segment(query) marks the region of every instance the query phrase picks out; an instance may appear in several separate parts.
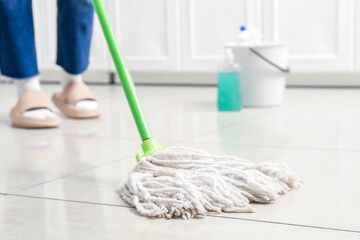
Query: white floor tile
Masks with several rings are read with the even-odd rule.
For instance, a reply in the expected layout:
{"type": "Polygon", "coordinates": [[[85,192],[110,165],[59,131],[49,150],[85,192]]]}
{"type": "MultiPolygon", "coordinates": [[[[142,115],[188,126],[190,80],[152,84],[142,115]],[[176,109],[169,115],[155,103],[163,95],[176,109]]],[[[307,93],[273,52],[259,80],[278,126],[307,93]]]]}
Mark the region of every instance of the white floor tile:
{"type": "Polygon", "coordinates": [[[120,198],[116,192],[119,185],[133,169],[137,163],[134,158],[126,158],[115,163],[103,166],[68,177],[61,179],[23,191],[18,192],[17,194],[29,196],[43,197],[48,198],[87,202],[112,205],[130,206],[120,198]]]}
{"type": "Polygon", "coordinates": [[[353,230],[360,231],[360,185],[360,152],[344,151],[332,151],[297,149],[255,147],[237,146],[239,145],[209,144],[193,144],[191,145],[211,152],[239,156],[256,162],[261,161],[268,161],[287,165],[291,168],[295,175],[304,181],[303,185],[298,189],[281,198],[278,202],[270,205],[262,204],[253,204],[258,212],[249,214],[223,214],[231,217],[287,223],[353,230]]]}
{"type": "Polygon", "coordinates": [[[206,239],[210,240],[215,239],[326,239],[359,239],[358,233],[275,224],[209,217],[204,219],[186,220],[178,220],[150,219],[137,216],[133,209],[118,207],[84,204],[59,201],[14,197],[0,197],[0,239],[26,239],[30,240],[53,239],[70,239],[74,240],[83,239],[128,239],[150,239],[206,239]]]}
{"type": "Polygon", "coordinates": [[[0,193],[5,193],[14,192],[58,178],[81,171],[89,169],[99,165],[112,162],[133,155],[135,159],[136,152],[140,149],[140,145],[138,141],[130,140],[98,138],[83,136],[66,136],[50,134],[21,134],[17,131],[12,134],[0,134],[0,153],[1,157],[0,166],[0,193]]]}

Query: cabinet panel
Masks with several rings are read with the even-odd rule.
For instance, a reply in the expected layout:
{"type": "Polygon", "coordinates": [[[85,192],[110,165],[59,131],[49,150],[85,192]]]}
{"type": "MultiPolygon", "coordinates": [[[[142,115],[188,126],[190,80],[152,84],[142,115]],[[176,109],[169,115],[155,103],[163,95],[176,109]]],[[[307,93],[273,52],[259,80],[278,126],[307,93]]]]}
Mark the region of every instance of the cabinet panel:
{"type": "Polygon", "coordinates": [[[56,36],[56,18],[57,14],[55,1],[39,0],[33,0],[33,12],[35,33],[35,37],[37,49],[37,56],[39,68],[41,70],[52,70],[56,69],[56,64],[55,66],[56,58],[56,45],[57,41],[56,36]]]}
{"type": "Polygon", "coordinates": [[[146,70],[151,71],[174,70],[178,70],[178,57],[180,57],[177,51],[179,35],[178,30],[178,13],[177,0],[154,0],[150,1],[138,0],[126,1],[128,0],[113,0],[111,3],[111,10],[117,35],[126,60],[131,70],[146,70]]]}
{"type": "Polygon", "coordinates": [[[236,35],[241,24],[246,24],[247,3],[249,1],[241,0],[225,0],[221,1],[215,0],[184,0],[182,3],[182,9],[183,37],[183,66],[184,70],[206,70],[215,71],[217,65],[222,58],[223,52],[223,47],[225,43],[234,41],[236,35]]]}
{"type": "Polygon", "coordinates": [[[338,11],[337,0],[319,0],[315,1],[311,0],[299,1],[293,1],[279,0],[278,7],[278,40],[289,42],[292,56],[310,55],[315,56],[332,55],[337,54],[337,34],[339,31],[337,11],[338,11]]]}
{"type": "Polygon", "coordinates": [[[226,42],[233,41],[236,33],[240,25],[245,22],[246,8],[244,1],[230,0],[221,1],[215,0],[191,0],[188,5],[189,11],[189,24],[191,51],[195,58],[216,58],[223,53],[223,43],[226,42]]]}
{"type": "Polygon", "coordinates": [[[167,36],[167,23],[166,0],[154,0],[150,1],[136,0],[130,1],[119,1],[116,15],[118,26],[118,32],[124,52],[129,58],[134,59],[138,58],[140,59],[149,57],[152,58],[164,58],[168,55],[167,43],[168,45],[167,36]]]}
{"type": "Polygon", "coordinates": [[[265,40],[274,41],[288,42],[290,49],[290,65],[293,71],[344,71],[353,69],[354,49],[354,37],[353,33],[354,15],[353,11],[355,3],[351,0],[273,0],[271,1],[264,1],[264,24],[265,40]]]}

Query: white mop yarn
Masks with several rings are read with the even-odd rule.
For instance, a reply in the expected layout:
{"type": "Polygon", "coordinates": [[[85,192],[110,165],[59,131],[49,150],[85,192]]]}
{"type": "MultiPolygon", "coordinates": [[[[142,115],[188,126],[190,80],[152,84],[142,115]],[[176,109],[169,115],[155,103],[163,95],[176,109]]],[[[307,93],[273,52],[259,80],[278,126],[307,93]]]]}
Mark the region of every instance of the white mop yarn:
{"type": "Polygon", "coordinates": [[[136,208],[140,215],[151,217],[169,218],[178,217],[187,219],[206,216],[207,212],[255,212],[254,208],[250,204],[251,202],[266,203],[274,202],[278,197],[299,186],[301,182],[293,176],[286,166],[267,162],[257,163],[231,156],[216,156],[202,150],[184,147],[174,147],[156,153],[151,156],[142,158],[133,171],[119,189],[120,197],[136,208]]]}

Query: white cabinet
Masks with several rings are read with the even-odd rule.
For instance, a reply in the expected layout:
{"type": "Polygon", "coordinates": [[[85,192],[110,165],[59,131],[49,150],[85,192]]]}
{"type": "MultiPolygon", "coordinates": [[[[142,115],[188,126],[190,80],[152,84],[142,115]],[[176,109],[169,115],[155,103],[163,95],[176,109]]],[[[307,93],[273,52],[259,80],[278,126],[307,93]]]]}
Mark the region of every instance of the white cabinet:
{"type": "Polygon", "coordinates": [[[181,3],[182,34],[183,47],[182,56],[182,69],[186,71],[215,71],[217,66],[223,57],[223,45],[228,42],[233,42],[240,26],[245,23],[253,25],[258,28],[262,26],[259,17],[261,6],[260,1],[254,0],[182,0],[181,3]]]}
{"type": "MultiPolygon", "coordinates": [[[[308,71],[345,71],[360,70],[360,0],[183,0],[106,0],[112,21],[128,64],[131,70],[136,71],[172,72],[207,71],[216,71],[216,67],[223,56],[223,45],[234,40],[240,25],[245,24],[251,25],[259,29],[263,34],[266,41],[288,42],[290,47],[290,65],[293,71],[303,72],[308,71]]],[[[56,46],[56,1],[42,0],[33,0],[36,35],[39,63],[41,70],[55,70],[56,46]]],[[[113,65],[97,19],[95,17],[95,23],[92,49],[90,70],[103,71],[114,71],[113,65]]]]}
{"type": "MultiPolygon", "coordinates": [[[[287,42],[289,46],[289,58],[292,71],[345,71],[354,70],[355,45],[354,36],[356,31],[358,43],[360,41],[359,28],[354,28],[355,20],[355,3],[357,7],[357,11],[360,15],[359,1],[349,0],[265,0],[261,1],[231,0],[184,0],[182,6],[183,38],[184,46],[182,66],[184,70],[213,70],[221,58],[223,42],[234,40],[238,26],[244,23],[255,27],[262,31],[265,41],[287,42]]],[[[357,60],[360,54],[358,49],[357,60]]]]}

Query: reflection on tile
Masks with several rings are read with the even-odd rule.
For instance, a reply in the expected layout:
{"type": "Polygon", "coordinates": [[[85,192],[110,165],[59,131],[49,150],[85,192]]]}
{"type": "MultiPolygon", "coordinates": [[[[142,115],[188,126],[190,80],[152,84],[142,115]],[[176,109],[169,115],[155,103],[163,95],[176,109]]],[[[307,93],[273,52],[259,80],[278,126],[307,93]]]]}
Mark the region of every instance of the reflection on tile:
{"type": "MultiPolygon", "coordinates": [[[[276,108],[254,109],[245,109],[240,112],[218,112],[216,108],[216,88],[170,87],[143,87],[139,86],[138,92],[146,114],[154,135],[158,140],[182,141],[207,132],[216,130],[217,128],[237,123],[277,110],[276,108]]],[[[27,134],[47,133],[54,134],[78,135],[82,132],[76,130],[79,128],[90,128],[98,127],[92,136],[113,137],[131,139],[139,139],[137,130],[122,89],[120,86],[89,86],[97,97],[103,108],[103,113],[100,119],[78,120],[63,118],[62,123],[59,129],[25,130],[27,134]]],[[[0,102],[0,126],[1,134],[10,131],[11,122],[8,116],[11,106],[15,104],[15,98],[8,96],[6,101],[0,102]]],[[[55,85],[45,85],[44,88],[49,97],[53,92],[58,91],[59,86],[55,85]]],[[[12,131],[24,133],[24,129],[13,129],[12,131]]],[[[1,88],[11,88],[14,86],[8,85],[0,85],[1,88]]]]}
{"type": "Polygon", "coordinates": [[[68,177],[64,178],[42,185],[19,192],[17,193],[22,195],[42,197],[67,200],[79,201],[114,205],[129,206],[115,193],[120,183],[123,182],[126,177],[136,165],[136,160],[133,158],[126,158],[115,163],[103,166],[68,177]]]}
{"type": "Polygon", "coordinates": [[[355,88],[354,89],[346,88],[348,89],[330,88],[288,88],[285,92],[285,101],[286,105],[290,105],[309,104],[321,106],[332,106],[336,107],[351,106],[355,106],[360,107],[360,100],[359,89],[355,88]]]}
{"type": "MultiPolygon", "coordinates": [[[[52,182],[22,191],[17,194],[58,199],[79,201],[114,205],[129,206],[117,195],[116,191],[120,183],[124,181],[129,173],[130,173],[137,163],[134,157],[128,157],[130,158],[125,158],[114,163],[102,166],[67,177],[56,180],[52,182]]],[[[164,146],[169,147],[173,144],[164,142],[164,146]]]]}
{"type": "Polygon", "coordinates": [[[341,107],[329,106],[321,106],[301,104],[280,110],[249,121],[244,122],[228,128],[221,129],[216,132],[204,135],[194,139],[196,142],[217,142],[233,144],[246,144],[289,147],[316,148],[331,149],[354,150],[360,150],[360,128],[357,126],[360,121],[360,107],[346,106],[341,107]]]}
{"type": "MultiPolygon", "coordinates": [[[[213,88],[196,89],[190,88],[176,88],[162,87],[155,98],[153,95],[156,88],[150,87],[140,88],[139,91],[140,98],[143,99],[143,107],[154,135],[159,140],[181,141],[207,132],[216,130],[221,127],[240,122],[273,111],[277,109],[244,109],[243,111],[230,113],[222,112],[218,112],[216,108],[216,93],[213,88]],[[184,93],[191,95],[191,98],[184,97],[184,93]]],[[[138,134],[130,111],[125,99],[118,97],[113,98],[107,98],[99,99],[103,107],[103,116],[102,114],[103,128],[95,135],[99,136],[129,138],[138,139],[138,134]]],[[[65,120],[63,126],[65,134],[69,134],[73,127],[74,121],[65,120]]]]}
{"type": "Polygon", "coordinates": [[[137,152],[140,146],[139,141],[134,141],[118,139],[94,138],[83,136],[65,136],[54,134],[21,134],[17,132],[13,134],[2,134],[0,140],[0,144],[5,147],[0,148],[1,161],[0,174],[0,192],[4,193],[13,192],[52,180],[67,175],[88,169],[126,157],[133,155],[137,152]]]}
{"type": "Polygon", "coordinates": [[[150,219],[138,216],[132,208],[115,207],[87,204],[7,196],[9,197],[0,197],[0,238],[26,239],[30,240],[49,239],[97,239],[150,239],[210,239],[280,239],[358,239],[360,235],[356,233],[283,225],[227,219],[213,217],[186,221],[178,220],[150,219]]]}

